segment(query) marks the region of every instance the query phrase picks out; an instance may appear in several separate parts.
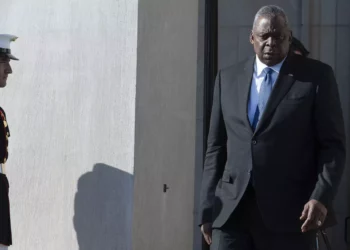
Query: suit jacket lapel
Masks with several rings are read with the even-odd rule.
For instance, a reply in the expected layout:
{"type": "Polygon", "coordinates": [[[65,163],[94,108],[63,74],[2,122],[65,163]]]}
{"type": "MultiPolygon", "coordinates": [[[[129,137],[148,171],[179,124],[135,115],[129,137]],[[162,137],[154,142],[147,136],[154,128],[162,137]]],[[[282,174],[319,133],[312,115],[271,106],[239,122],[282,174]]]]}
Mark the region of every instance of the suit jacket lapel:
{"type": "Polygon", "coordinates": [[[292,67],[293,65],[292,60],[292,56],[288,56],[282,66],[278,77],[275,83],[272,91],[264,111],[255,131],[255,133],[261,129],[261,128],[268,119],[270,115],[272,115],[276,108],[287,93],[295,81],[293,74],[293,70],[292,67]]]}
{"type": "Polygon", "coordinates": [[[244,105],[241,105],[242,109],[241,108],[241,113],[243,117],[243,121],[245,122],[247,127],[250,128],[250,129],[253,134],[253,129],[251,126],[248,116],[248,107],[250,96],[250,92],[252,80],[253,72],[254,67],[255,57],[252,57],[246,62],[243,73],[239,75],[238,81],[239,89],[239,98],[243,99],[238,103],[242,103],[244,105]]]}

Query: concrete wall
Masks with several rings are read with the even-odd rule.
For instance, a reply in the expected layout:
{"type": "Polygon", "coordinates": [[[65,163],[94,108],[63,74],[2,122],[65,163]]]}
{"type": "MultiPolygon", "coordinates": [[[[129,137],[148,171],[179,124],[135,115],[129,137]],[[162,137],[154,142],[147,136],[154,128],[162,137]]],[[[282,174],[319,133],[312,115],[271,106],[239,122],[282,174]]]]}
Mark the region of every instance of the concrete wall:
{"type": "Polygon", "coordinates": [[[110,249],[127,250],[131,249],[131,235],[134,147],[134,120],[136,72],[137,24],[137,0],[107,0],[103,1],[83,0],[38,0],[34,1],[13,0],[1,2],[0,33],[13,33],[20,37],[13,45],[13,52],[22,60],[12,63],[14,74],[9,79],[8,87],[0,92],[0,105],[6,110],[12,135],[10,139],[10,156],[7,168],[11,187],[10,192],[14,243],[13,250],[110,249]]]}
{"type": "Polygon", "coordinates": [[[194,170],[195,164],[195,125],[197,50],[198,0],[178,0],[174,1],[154,0],[139,0],[138,62],[137,77],[136,121],[135,142],[135,181],[133,229],[133,250],[164,250],[193,249],[194,170]],[[163,183],[170,188],[163,193],[163,183]]]}
{"type": "MultiPolygon", "coordinates": [[[[350,75],[350,47],[349,43],[350,35],[350,18],[348,14],[350,3],[348,0],[338,0],[334,1],[322,0],[281,0],[273,2],[286,10],[294,35],[300,39],[311,52],[310,56],[325,62],[331,65],[335,72],[340,92],[347,132],[349,134],[349,125],[350,111],[349,107],[350,93],[349,81],[350,75]]],[[[219,5],[219,68],[233,64],[253,54],[253,50],[248,40],[254,16],[257,10],[264,5],[271,4],[271,1],[263,0],[258,1],[248,0],[220,0],[219,5]]],[[[339,225],[328,231],[331,241],[333,249],[342,250],[347,249],[344,238],[345,218],[350,215],[350,196],[349,187],[350,169],[347,164],[337,198],[334,203],[336,212],[339,220],[339,225]]]]}

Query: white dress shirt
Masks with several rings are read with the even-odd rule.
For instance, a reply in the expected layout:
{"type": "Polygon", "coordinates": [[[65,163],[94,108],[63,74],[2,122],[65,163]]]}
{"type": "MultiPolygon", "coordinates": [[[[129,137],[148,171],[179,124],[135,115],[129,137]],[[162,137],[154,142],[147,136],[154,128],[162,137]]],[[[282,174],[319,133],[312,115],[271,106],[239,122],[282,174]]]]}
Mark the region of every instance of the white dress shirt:
{"type": "MultiPolygon", "coordinates": [[[[258,103],[259,99],[259,94],[261,85],[264,79],[266,74],[264,71],[265,68],[268,68],[268,66],[264,64],[259,60],[258,56],[256,56],[256,59],[254,65],[254,70],[253,74],[251,87],[250,92],[250,96],[248,106],[248,116],[250,123],[251,124],[252,124],[258,103]]],[[[273,87],[280,72],[281,67],[285,59],[279,63],[275,65],[270,67],[273,71],[271,75],[272,81],[272,87],[273,87]]]]}

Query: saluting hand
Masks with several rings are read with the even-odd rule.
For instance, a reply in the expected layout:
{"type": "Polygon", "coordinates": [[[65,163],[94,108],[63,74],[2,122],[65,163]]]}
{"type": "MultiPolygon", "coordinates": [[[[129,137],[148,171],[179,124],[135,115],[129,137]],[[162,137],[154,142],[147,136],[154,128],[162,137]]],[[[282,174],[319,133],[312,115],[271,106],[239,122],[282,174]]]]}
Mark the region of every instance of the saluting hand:
{"type": "Polygon", "coordinates": [[[302,224],[301,231],[304,233],[310,230],[316,229],[322,226],[326,218],[327,214],[327,209],[322,203],[318,201],[313,199],[308,202],[304,207],[304,209],[300,218],[300,220],[304,221],[303,226],[302,224]]]}

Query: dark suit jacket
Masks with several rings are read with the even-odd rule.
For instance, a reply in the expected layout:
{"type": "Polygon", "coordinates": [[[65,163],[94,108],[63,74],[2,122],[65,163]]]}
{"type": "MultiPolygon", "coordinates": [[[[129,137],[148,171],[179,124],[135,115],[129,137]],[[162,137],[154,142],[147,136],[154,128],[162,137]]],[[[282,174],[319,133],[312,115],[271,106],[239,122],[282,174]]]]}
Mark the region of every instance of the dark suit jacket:
{"type": "Polygon", "coordinates": [[[219,71],[215,85],[209,135],[201,189],[200,224],[213,222],[213,227],[221,227],[227,220],[241,199],[251,178],[254,184],[257,202],[266,226],[274,230],[283,231],[299,231],[302,224],[299,219],[304,206],[311,198],[321,202],[330,210],[345,165],[345,139],[344,124],[337,86],[333,71],[330,66],[315,60],[291,54],[286,59],[279,74],[262,117],[255,131],[252,130],[247,113],[253,70],[254,58],[234,66],[219,71]]]}

